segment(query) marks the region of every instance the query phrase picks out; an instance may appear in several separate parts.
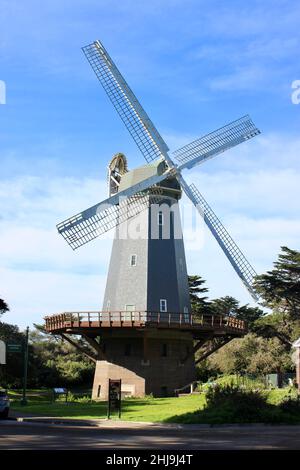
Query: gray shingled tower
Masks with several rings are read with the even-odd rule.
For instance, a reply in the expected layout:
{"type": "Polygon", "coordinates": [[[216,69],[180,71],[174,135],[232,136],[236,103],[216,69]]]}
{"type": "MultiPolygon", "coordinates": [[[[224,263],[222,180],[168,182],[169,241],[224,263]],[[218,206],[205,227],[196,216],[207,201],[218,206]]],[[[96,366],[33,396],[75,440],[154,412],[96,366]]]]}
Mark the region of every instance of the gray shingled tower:
{"type": "MultiPolygon", "coordinates": [[[[111,257],[103,305],[103,311],[123,311],[127,310],[157,312],[163,308],[168,312],[181,312],[190,313],[190,304],[187,272],[178,201],[181,196],[181,189],[177,180],[173,178],[159,185],[161,195],[148,195],[149,206],[136,217],[125,221],[117,227],[111,257]],[[151,197],[156,199],[151,205],[151,197]]],[[[126,190],[128,183],[132,184],[137,177],[133,174],[143,171],[145,178],[149,165],[137,170],[127,173],[122,177],[119,190],[126,190]]]]}

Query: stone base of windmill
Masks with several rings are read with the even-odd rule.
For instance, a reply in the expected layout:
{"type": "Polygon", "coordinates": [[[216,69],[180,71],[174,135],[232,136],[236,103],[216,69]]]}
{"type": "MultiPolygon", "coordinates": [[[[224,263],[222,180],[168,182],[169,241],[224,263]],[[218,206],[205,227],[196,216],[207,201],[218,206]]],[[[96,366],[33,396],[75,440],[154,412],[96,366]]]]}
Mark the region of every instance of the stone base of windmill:
{"type": "Polygon", "coordinates": [[[164,332],[155,330],[146,334],[137,331],[130,337],[125,337],[113,332],[102,339],[107,360],[98,360],[96,364],[92,395],[92,399],[108,399],[108,379],[122,379],[122,396],[142,397],[151,394],[155,397],[174,396],[175,390],[186,386],[195,380],[196,376],[193,349],[193,339],[191,334],[171,331],[164,332]]]}

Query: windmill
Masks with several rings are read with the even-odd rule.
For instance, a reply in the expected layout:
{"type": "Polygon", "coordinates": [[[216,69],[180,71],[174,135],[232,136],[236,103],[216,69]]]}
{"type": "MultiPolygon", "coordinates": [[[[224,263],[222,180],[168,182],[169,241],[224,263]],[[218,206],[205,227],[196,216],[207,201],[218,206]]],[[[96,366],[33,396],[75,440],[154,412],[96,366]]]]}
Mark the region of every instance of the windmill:
{"type": "Polygon", "coordinates": [[[195,371],[193,339],[198,338],[198,349],[207,339],[219,335],[225,342],[242,333],[244,328],[220,322],[218,333],[215,328],[195,334],[196,328],[192,321],[183,239],[174,235],[176,227],[181,231],[178,203],[183,191],[203,218],[208,227],[237,274],[253,298],[257,298],[252,284],[256,273],[203,196],[194,184],[188,185],[183,176],[183,170],[191,169],[255,136],[260,133],[248,115],[242,117],[192,142],[171,154],[167,145],[141,105],[100,41],[96,41],[82,48],[83,52],[112,103],[141,152],[146,161],[145,165],[129,171],[124,154],[116,154],[111,161],[108,171],[109,194],[108,198],[58,224],[57,229],[74,251],[112,228],[116,229],[102,311],[98,313],[98,330],[89,312],[88,325],[84,323],[83,314],[79,315],[77,324],[69,323],[64,332],[82,334],[96,347],[98,354],[93,393],[94,397],[103,397],[107,395],[106,379],[122,377],[124,392],[134,395],[141,395],[152,392],[156,395],[165,395],[193,380],[195,371]],[[138,219],[146,234],[144,239],[121,238],[119,234],[129,221],[138,219]],[[169,210],[169,237],[163,238],[162,232],[167,222],[161,209],[163,203],[169,210]],[[126,322],[137,328],[123,328],[126,322]],[[110,327],[105,330],[104,325],[109,319],[110,327]]]}

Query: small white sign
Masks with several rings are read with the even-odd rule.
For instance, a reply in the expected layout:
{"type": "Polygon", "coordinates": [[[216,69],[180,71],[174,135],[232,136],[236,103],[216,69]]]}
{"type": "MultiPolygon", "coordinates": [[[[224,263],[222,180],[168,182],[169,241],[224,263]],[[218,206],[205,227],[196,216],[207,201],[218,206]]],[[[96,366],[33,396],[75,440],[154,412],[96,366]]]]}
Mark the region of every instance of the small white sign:
{"type": "Polygon", "coordinates": [[[6,345],[1,339],[0,342],[0,364],[6,364],[6,345]]]}

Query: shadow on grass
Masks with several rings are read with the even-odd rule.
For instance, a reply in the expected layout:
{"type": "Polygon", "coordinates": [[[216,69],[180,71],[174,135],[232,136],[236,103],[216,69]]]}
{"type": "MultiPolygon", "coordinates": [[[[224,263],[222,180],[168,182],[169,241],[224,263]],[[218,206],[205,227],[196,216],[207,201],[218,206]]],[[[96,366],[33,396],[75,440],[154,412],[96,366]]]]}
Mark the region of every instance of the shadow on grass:
{"type": "Polygon", "coordinates": [[[245,424],[249,423],[284,424],[300,424],[300,398],[296,397],[287,397],[282,401],[276,404],[268,403],[268,394],[257,390],[245,390],[230,386],[217,388],[208,392],[206,397],[207,402],[203,409],[199,409],[193,412],[173,416],[164,420],[164,422],[169,423],[206,424],[245,424]]]}

